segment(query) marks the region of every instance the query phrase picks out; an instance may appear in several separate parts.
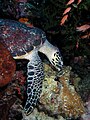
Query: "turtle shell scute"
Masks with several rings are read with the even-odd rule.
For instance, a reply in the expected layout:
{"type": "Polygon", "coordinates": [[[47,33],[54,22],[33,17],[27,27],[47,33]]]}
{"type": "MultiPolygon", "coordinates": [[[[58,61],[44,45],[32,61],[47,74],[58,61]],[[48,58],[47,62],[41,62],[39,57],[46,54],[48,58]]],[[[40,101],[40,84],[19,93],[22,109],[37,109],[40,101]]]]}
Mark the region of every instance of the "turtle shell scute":
{"type": "Polygon", "coordinates": [[[11,81],[15,71],[16,67],[16,65],[14,59],[13,59],[11,54],[10,53],[3,45],[3,44],[0,43],[0,87],[2,87],[6,85],[11,81]]]}

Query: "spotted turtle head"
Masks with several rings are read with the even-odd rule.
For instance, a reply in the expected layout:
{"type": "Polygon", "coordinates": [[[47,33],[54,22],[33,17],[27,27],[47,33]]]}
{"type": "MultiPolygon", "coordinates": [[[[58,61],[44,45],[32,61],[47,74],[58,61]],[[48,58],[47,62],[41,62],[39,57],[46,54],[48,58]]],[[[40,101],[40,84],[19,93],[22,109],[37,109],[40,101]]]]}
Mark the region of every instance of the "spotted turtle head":
{"type": "Polygon", "coordinates": [[[55,49],[51,54],[51,56],[50,61],[53,66],[59,71],[62,70],[63,62],[63,60],[60,52],[58,48],[55,47],[55,49]]]}
{"type": "Polygon", "coordinates": [[[59,71],[62,69],[63,63],[62,57],[60,52],[59,49],[51,44],[46,40],[43,45],[39,50],[41,52],[45,54],[48,58],[52,65],[59,71]]]}

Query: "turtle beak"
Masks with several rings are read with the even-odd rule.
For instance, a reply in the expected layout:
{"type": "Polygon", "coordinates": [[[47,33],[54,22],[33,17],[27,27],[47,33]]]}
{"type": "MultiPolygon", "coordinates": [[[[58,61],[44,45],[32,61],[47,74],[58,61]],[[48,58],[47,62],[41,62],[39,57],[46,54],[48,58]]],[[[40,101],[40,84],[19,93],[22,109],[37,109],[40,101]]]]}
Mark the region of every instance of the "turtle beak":
{"type": "Polygon", "coordinates": [[[59,71],[63,70],[62,69],[63,64],[63,60],[61,55],[59,51],[56,51],[54,54],[51,62],[54,67],[59,71]]]}

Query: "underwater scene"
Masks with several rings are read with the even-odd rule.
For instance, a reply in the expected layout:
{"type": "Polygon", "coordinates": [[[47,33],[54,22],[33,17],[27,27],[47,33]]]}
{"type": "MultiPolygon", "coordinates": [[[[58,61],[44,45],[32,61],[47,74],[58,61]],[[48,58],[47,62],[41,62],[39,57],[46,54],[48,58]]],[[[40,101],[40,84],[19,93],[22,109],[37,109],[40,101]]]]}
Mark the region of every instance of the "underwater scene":
{"type": "Polygon", "coordinates": [[[0,120],[90,120],[90,0],[0,0],[0,120]]]}

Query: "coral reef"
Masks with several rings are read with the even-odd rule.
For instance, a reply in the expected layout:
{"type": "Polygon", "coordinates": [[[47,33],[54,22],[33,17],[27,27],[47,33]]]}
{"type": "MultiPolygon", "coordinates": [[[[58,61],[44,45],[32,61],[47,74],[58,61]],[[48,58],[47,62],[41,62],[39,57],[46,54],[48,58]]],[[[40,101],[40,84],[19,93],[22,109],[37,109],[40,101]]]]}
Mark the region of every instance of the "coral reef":
{"type": "Polygon", "coordinates": [[[90,93],[89,96],[85,104],[86,109],[86,113],[82,115],[81,119],[79,120],[90,120],[90,93]]]}
{"type": "Polygon", "coordinates": [[[22,108],[20,108],[21,101],[16,95],[16,93],[14,87],[11,85],[9,85],[1,91],[0,92],[0,120],[17,120],[17,118],[20,120],[22,120],[19,118],[22,118],[22,115],[20,111],[18,110],[22,108]]]}
{"type": "Polygon", "coordinates": [[[0,87],[3,87],[4,86],[11,81],[15,71],[16,67],[16,66],[15,62],[10,53],[0,42],[0,87]]]}
{"type": "MultiPolygon", "coordinates": [[[[44,85],[42,95],[40,100],[42,101],[40,102],[47,106],[48,109],[52,111],[53,111],[54,115],[56,113],[60,114],[59,113],[65,114],[66,117],[74,117],[76,118],[80,116],[85,112],[84,105],[82,101],[82,100],[78,94],[75,90],[73,85],[70,85],[70,77],[71,67],[66,67],[63,69],[63,73],[64,73],[61,77],[60,76],[58,80],[59,82],[54,81],[54,77],[53,79],[52,77],[44,80],[44,84],[42,85],[44,85]]],[[[50,75],[52,76],[51,73],[50,75]]]]}
{"type": "Polygon", "coordinates": [[[90,74],[86,75],[81,81],[80,80],[78,84],[79,92],[85,102],[86,102],[88,98],[90,95],[90,74]]]}
{"type": "Polygon", "coordinates": [[[48,116],[48,114],[46,114],[43,112],[38,112],[37,109],[34,109],[33,113],[32,113],[28,116],[26,116],[23,112],[23,119],[21,120],[67,120],[65,119],[61,116],[58,116],[58,119],[53,116],[48,116]]]}
{"type": "MultiPolygon", "coordinates": [[[[15,96],[9,96],[8,98],[4,98],[0,99],[0,117],[1,119],[0,120],[8,120],[8,119],[9,115],[8,117],[9,113],[9,110],[13,103],[15,102],[16,98],[15,96]]],[[[5,97],[5,96],[4,95],[4,97],[5,97]]]]}
{"type": "MultiPolygon", "coordinates": [[[[26,88],[26,79],[25,70],[26,69],[22,70],[18,68],[20,66],[22,66],[22,62],[17,62],[17,67],[18,71],[16,71],[12,79],[14,80],[3,90],[5,91],[0,92],[0,104],[1,108],[2,108],[0,112],[1,113],[0,115],[2,119],[3,120],[13,119],[17,120],[18,118],[24,120],[41,120],[39,119],[48,120],[64,120],[67,118],[73,118],[75,119],[79,117],[83,117],[81,119],[89,118],[87,117],[89,116],[85,111],[84,104],[80,96],[79,95],[75,90],[75,87],[77,91],[78,89],[78,83],[80,82],[80,78],[75,74],[71,71],[71,67],[69,66],[65,66],[62,71],[63,74],[57,72],[53,70],[49,64],[45,62],[44,63],[45,78],[43,82],[42,92],[39,103],[37,105],[33,112],[28,116],[26,116],[21,107],[24,103],[25,105],[26,97],[26,92],[25,94],[26,88]],[[2,116],[3,113],[6,116],[2,116]],[[6,112],[7,110],[9,111],[7,112],[6,112]]],[[[4,60],[8,58],[5,56],[7,52],[5,53],[4,54],[2,50],[3,55],[1,52],[0,51],[0,55],[2,55],[4,56],[3,59],[4,60]]],[[[25,63],[23,63],[23,67],[25,63]]],[[[2,48],[1,46],[0,49],[2,48]]],[[[12,63],[11,60],[10,62],[12,63]]],[[[6,78],[6,75],[5,76],[6,78]]]]}
{"type": "MultiPolygon", "coordinates": [[[[48,64],[44,64],[45,72],[45,78],[43,84],[42,93],[40,99],[40,100],[37,106],[38,110],[38,112],[36,108],[29,116],[26,116],[23,112],[23,119],[25,119],[30,120],[28,119],[34,120],[38,120],[43,118],[43,120],[48,120],[48,119],[52,120],[54,119],[61,120],[67,118],[75,118],[75,119],[81,116],[85,113],[84,103],[79,95],[75,90],[74,86],[70,84],[70,79],[71,67],[68,66],[63,68],[63,72],[64,74],[60,77],[56,79],[57,74],[48,64]]],[[[58,76],[60,76],[59,73],[58,76]]]]}
{"type": "Polygon", "coordinates": [[[74,86],[69,84],[69,80],[67,79],[68,75],[68,73],[66,73],[65,76],[60,77],[59,79],[62,85],[61,84],[60,96],[60,100],[61,104],[60,107],[62,111],[63,112],[64,112],[66,116],[71,117],[75,117],[76,118],[80,116],[85,113],[84,103],[83,102],[81,98],[77,92],[75,91],[74,86]]]}
{"type": "MultiPolygon", "coordinates": [[[[71,70],[71,67],[69,66],[64,67],[62,71],[63,71],[63,74],[60,73],[60,74],[53,70],[49,64],[44,62],[44,64],[45,78],[43,82],[42,93],[40,99],[40,100],[37,105],[33,112],[30,115],[26,116],[21,106],[24,104],[25,104],[26,98],[26,85],[25,87],[26,81],[26,75],[24,75],[24,72],[26,71],[20,70],[16,71],[13,78],[12,77],[13,81],[1,92],[0,93],[0,104],[1,108],[2,108],[0,112],[1,113],[0,115],[2,119],[3,120],[13,119],[14,120],[18,120],[19,117],[19,120],[41,120],[39,119],[48,120],[65,120],[68,118],[73,118],[75,119],[79,117],[82,117],[82,119],[88,118],[88,116],[85,112],[84,104],[81,98],[77,92],[75,90],[77,87],[78,81],[80,81],[80,78],[74,74],[71,70]],[[5,114],[5,116],[2,116],[2,114],[5,114]],[[76,84],[75,84],[75,80],[76,80],[76,84]],[[74,84],[75,86],[75,88],[74,89],[74,84]],[[8,111],[8,112],[5,111],[9,110],[8,111]]],[[[19,61],[20,66],[22,66],[20,62],[19,61]]]]}
{"type": "Polygon", "coordinates": [[[1,118],[0,120],[19,120],[17,119],[21,120],[22,118],[22,112],[21,114],[22,107],[21,107],[24,100],[24,98],[25,86],[24,86],[26,79],[24,78],[26,78],[23,73],[22,71],[16,71],[12,79],[12,80],[8,85],[1,88],[0,89],[0,109],[1,107],[0,112],[0,118],[1,118]]]}
{"type": "Polygon", "coordinates": [[[24,62],[25,60],[20,61],[17,65],[17,70],[12,78],[14,72],[13,68],[15,67],[13,60],[9,59],[8,55],[10,55],[0,44],[0,120],[22,120],[20,119],[27,120],[63,120],[67,119],[76,120],[90,120],[90,74],[89,76],[90,70],[90,39],[89,41],[90,35],[90,29],[83,28],[81,32],[80,30],[83,24],[90,24],[90,0],[83,1],[81,0],[73,0],[68,1],[58,0],[0,0],[0,18],[8,18],[19,21],[24,23],[28,26],[32,27],[32,25],[41,28],[46,32],[47,36],[51,42],[60,48],[62,53],[63,53],[64,65],[72,66],[72,72],[70,67],[65,67],[63,70],[64,73],[61,78],[59,74],[56,80],[56,72],[52,70],[50,66],[44,63],[45,69],[45,78],[43,84],[43,88],[40,100],[37,106],[34,110],[29,116],[25,116],[20,106],[26,102],[26,79],[27,75],[25,74],[26,70],[24,62]],[[62,14],[65,9],[67,9],[70,1],[73,1],[73,4],[69,5],[69,7],[74,8],[70,10],[69,14],[68,19],[63,26],[59,25],[62,18],[62,14]],[[77,1],[82,3],[77,7],[77,1]],[[76,118],[80,116],[82,118],[76,118]],[[77,31],[77,27],[78,29],[80,31],[77,31]],[[85,104],[85,109],[83,108],[85,104]],[[23,113],[23,118],[21,117],[23,113]],[[6,84],[9,83],[11,84],[6,84]]]}

